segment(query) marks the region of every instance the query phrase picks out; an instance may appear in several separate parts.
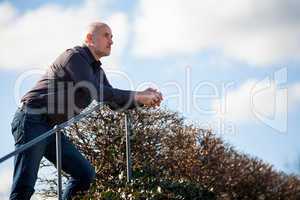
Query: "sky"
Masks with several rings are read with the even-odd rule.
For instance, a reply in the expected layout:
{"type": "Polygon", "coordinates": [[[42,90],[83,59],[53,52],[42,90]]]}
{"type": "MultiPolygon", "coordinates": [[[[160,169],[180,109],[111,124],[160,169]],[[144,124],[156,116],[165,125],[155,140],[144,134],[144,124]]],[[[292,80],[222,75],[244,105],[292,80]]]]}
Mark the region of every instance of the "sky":
{"type": "MultiPolygon", "coordinates": [[[[210,129],[239,151],[260,159],[274,166],[274,169],[290,174],[299,174],[300,144],[298,146],[300,125],[299,121],[300,97],[300,2],[296,0],[229,0],[225,1],[209,0],[163,0],[110,1],[98,0],[55,0],[51,1],[33,0],[24,0],[0,1],[0,74],[1,98],[0,109],[2,113],[0,123],[1,128],[0,157],[15,149],[10,129],[10,123],[21,96],[32,87],[37,79],[59,54],[68,48],[82,44],[85,27],[92,21],[103,21],[111,26],[114,42],[111,56],[102,59],[103,67],[114,87],[124,89],[141,90],[150,86],[159,89],[164,95],[163,107],[176,111],[185,117],[186,122],[195,124],[203,128],[210,129]]],[[[0,199],[6,198],[12,181],[13,159],[0,164],[0,199]]]]}

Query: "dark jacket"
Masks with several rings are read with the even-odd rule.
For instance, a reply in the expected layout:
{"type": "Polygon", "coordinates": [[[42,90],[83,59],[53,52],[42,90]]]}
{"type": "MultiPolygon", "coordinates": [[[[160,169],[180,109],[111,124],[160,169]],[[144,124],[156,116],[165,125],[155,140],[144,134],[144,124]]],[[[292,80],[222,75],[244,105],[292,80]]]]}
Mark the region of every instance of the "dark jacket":
{"type": "Polygon", "coordinates": [[[47,114],[51,122],[57,124],[63,122],[77,114],[91,103],[92,100],[107,103],[112,109],[125,109],[134,108],[136,104],[133,99],[134,95],[134,91],[116,89],[111,86],[101,66],[101,62],[95,59],[87,46],[83,45],[68,49],[60,55],[48,69],[33,88],[22,97],[21,101],[25,103],[27,107],[33,108],[47,114]]]}

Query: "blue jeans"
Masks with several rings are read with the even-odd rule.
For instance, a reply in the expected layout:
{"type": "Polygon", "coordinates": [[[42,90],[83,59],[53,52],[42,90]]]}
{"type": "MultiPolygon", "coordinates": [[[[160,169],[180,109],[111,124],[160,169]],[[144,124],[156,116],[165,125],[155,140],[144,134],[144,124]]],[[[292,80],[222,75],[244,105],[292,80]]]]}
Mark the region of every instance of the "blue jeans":
{"type": "MultiPolygon", "coordinates": [[[[15,156],[14,163],[14,167],[13,180],[10,197],[10,200],[29,200],[33,194],[39,168],[40,162],[43,156],[56,166],[56,146],[55,135],[52,135],[34,146],[15,156]]],[[[63,195],[63,200],[70,199],[79,191],[84,191],[89,189],[91,183],[95,177],[95,171],[89,162],[75,147],[68,139],[65,135],[62,134],[62,170],[71,176],[65,189],[63,195]]],[[[11,126],[16,148],[48,131],[52,128],[47,121],[46,115],[40,114],[30,114],[20,109],[18,109],[14,116],[11,126]]]]}

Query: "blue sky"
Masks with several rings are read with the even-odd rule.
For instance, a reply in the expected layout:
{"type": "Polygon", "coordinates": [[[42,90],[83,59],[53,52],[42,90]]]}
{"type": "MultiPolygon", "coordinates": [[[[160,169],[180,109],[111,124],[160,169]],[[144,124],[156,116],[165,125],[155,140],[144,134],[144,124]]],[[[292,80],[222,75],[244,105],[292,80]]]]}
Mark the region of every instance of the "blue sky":
{"type": "MultiPolygon", "coordinates": [[[[205,0],[197,1],[146,0],[128,1],[95,1],[91,0],[61,1],[57,0],[53,1],[31,0],[25,2],[20,0],[0,1],[0,81],[2,97],[0,107],[2,111],[0,123],[2,130],[0,145],[1,156],[13,150],[13,139],[10,132],[10,121],[17,106],[16,97],[14,90],[18,82],[26,75],[18,90],[22,94],[32,86],[42,71],[65,49],[82,43],[82,33],[86,25],[93,20],[102,20],[111,25],[114,36],[114,43],[111,57],[103,59],[104,67],[113,85],[120,88],[142,89],[151,83],[162,91],[165,97],[163,106],[180,112],[186,119],[201,126],[210,128],[240,151],[259,158],[273,165],[275,169],[290,173],[299,173],[297,165],[300,154],[299,138],[300,79],[299,74],[300,54],[299,3],[292,0],[267,0],[262,3],[258,0],[228,1],[223,3],[205,0]],[[275,84],[282,79],[284,84],[275,84]],[[225,129],[216,125],[220,122],[225,129]],[[222,113],[218,108],[226,108],[222,113]],[[255,90],[261,87],[265,90],[255,90]]],[[[5,177],[6,182],[0,185],[0,197],[6,195],[11,179],[12,159],[0,165],[0,176],[5,177]]]]}

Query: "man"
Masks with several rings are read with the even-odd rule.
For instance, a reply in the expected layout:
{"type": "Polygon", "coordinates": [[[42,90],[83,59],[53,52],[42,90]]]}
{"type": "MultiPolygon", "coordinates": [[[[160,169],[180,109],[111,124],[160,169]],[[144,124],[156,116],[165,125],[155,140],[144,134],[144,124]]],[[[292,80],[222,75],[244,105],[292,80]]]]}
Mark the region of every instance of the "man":
{"type": "MultiPolygon", "coordinates": [[[[109,26],[100,22],[91,23],[85,35],[85,41],[83,46],[78,46],[67,50],[61,54],[47,70],[46,74],[37,82],[36,86],[27,93],[21,100],[22,104],[18,109],[11,124],[16,148],[25,143],[52,129],[54,125],[64,122],[77,114],[94,100],[101,102],[106,102],[112,109],[127,109],[142,105],[152,107],[159,106],[162,100],[162,96],[160,92],[150,88],[141,92],[116,89],[111,86],[106,77],[105,73],[101,67],[100,58],[110,55],[112,42],[112,33],[109,26]]],[[[15,157],[13,181],[10,197],[11,200],[29,200],[34,192],[34,187],[37,177],[40,162],[43,156],[54,164],[56,164],[55,143],[55,137],[51,136],[15,157]]],[[[95,171],[89,162],[75,147],[66,136],[62,135],[62,169],[72,177],[69,181],[63,194],[63,199],[71,199],[77,192],[88,190],[91,183],[95,177],[95,171]]]]}

